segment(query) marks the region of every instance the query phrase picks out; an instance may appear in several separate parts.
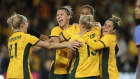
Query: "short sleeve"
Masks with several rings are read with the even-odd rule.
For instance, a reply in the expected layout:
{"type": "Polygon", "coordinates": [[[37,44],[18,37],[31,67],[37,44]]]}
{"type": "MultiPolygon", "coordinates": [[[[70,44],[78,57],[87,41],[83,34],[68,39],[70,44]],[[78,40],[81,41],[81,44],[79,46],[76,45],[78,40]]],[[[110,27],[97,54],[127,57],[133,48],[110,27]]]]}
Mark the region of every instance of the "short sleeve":
{"type": "Polygon", "coordinates": [[[61,35],[62,29],[59,28],[61,27],[56,26],[58,27],[54,27],[51,32],[51,36],[50,34],[49,37],[59,37],[60,33],[61,35]]]}
{"type": "Polygon", "coordinates": [[[99,41],[103,43],[105,48],[108,47],[109,47],[110,42],[111,40],[110,41],[111,38],[109,34],[107,34],[103,36],[99,41]]]}
{"type": "Polygon", "coordinates": [[[136,27],[134,34],[134,39],[136,46],[140,45],[140,25],[136,27]]]}
{"type": "Polygon", "coordinates": [[[67,41],[71,38],[69,32],[69,30],[64,30],[62,33],[62,35],[65,40],[66,41],[67,41]]]}
{"type": "Polygon", "coordinates": [[[31,43],[34,47],[40,40],[36,37],[28,34],[26,37],[29,43],[31,43]]]}

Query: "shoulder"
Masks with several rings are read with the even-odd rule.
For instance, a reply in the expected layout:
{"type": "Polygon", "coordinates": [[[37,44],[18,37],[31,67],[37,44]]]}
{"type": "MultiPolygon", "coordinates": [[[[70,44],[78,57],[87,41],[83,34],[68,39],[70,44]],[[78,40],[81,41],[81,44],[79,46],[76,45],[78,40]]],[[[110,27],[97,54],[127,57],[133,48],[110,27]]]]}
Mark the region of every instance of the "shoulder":
{"type": "Polygon", "coordinates": [[[69,29],[74,29],[79,28],[79,25],[74,25],[74,24],[70,26],[69,29]]]}
{"type": "Polygon", "coordinates": [[[79,41],[83,38],[77,34],[73,35],[72,34],[71,40],[79,40],[79,41]]]}
{"type": "Polygon", "coordinates": [[[103,39],[115,41],[116,39],[116,35],[107,34],[105,35],[100,39],[103,39]]]}
{"type": "Polygon", "coordinates": [[[100,27],[99,26],[95,26],[94,25],[93,30],[100,30],[100,27]]]}
{"type": "Polygon", "coordinates": [[[61,29],[60,26],[56,26],[52,29],[61,29]]]}
{"type": "Polygon", "coordinates": [[[137,27],[136,25],[135,32],[139,32],[140,30],[140,25],[138,25],[137,27]]]}

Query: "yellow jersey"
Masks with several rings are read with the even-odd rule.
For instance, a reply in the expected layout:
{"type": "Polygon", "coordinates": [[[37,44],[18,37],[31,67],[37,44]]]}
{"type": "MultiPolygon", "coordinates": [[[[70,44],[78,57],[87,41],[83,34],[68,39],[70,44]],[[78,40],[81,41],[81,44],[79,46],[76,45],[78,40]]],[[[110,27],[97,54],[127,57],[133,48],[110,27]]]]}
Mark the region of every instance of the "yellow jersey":
{"type": "Polygon", "coordinates": [[[85,36],[87,36],[91,39],[93,40],[97,40],[97,38],[99,39],[100,37],[94,38],[96,37],[92,37],[92,35],[95,33],[89,32],[83,36],[79,36],[77,33],[77,35],[73,35],[70,40],[70,41],[77,40],[83,43],[83,46],[78,48],[75,53],[75,55],[72,59],[72,63],[69,71],[70,76],[69,74],[69,79],[82,78],[97,76],[99,76],[99,51],[95,50],[92,50],[86,43],[83,38],[85,38],[85,36]]]}
{"type": "Polygon", "coordinates": [[[62,33],[63,38],[67,41],[73,36],[71,35],[74,35],[80,32],[80,30],[79,25],[71,25],[71,27],[69,27],[66,31],[65,29],[62,33]]]}
{"type": "Polygon", "coordinates": [[[39,41],[39,39],[35,37],[28,34],[26,34],[22,32],[17,32],[15,33],[10,37],[8,41],[8,45],[10,60],[7,72],[7,78],[24,78],[33,79],[30,69],[29,62],[29,58],[32,52],[32,46],[37,44],[39,41]]]}
{"type": "Polygon", "coordinates": [[[87,45],[88,43],[90,47],[95,50],[102,49],[102,54],[100,56],[100,66],[101,68],[100,73],[102,74],[100,74],[103,79],[118,79],[119,77],[118,68],[117,70],[116,61],[116,57],[115,57],[118,51],[118,45],[117,47],[116,37],[115,35],[107,34],[103,36],[100,40],[96,42],[92,40],[89,38],[84,38],[87,43],[87,45]]]}
{"type": "MultiPolygon", "coordinates": [[[[68,49],[69,48],[65,48],[63,49],[56,49],[55,51],[55,55],[52,65],[50,75],[50,77],[56,75],[56,74],[59,75],[67,74],[67,70],[68,64],[69,61],[67,57],[68,49]]],[[[51,32],[51,35],[48,37],[59,37],[59,36],[61,33],[62,32],[65,30],[60,26],[57,26],[53,28],[51,32]]],[[[64,41],[63,43],[65,43],[64,41]]]]}

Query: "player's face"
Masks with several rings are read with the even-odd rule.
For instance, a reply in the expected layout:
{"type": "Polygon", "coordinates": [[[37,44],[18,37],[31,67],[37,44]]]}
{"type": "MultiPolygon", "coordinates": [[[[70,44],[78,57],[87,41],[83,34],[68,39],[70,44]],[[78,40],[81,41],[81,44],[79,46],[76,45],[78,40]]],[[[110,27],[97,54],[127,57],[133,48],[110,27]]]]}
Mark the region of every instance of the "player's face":
{"type": "Polygon", "coordinates": [[[64,10],[58,10],[56,16],[57,21],[59,25],[59,26],[63,27],[67,24],[69,23],[70,15],[67,15],[66,11],[64,10]]]}
{"type": "Polygon", "coordinates": [[[26,34],[27,32],[28,24],[29,24],[27,20],[26,18],[25,23],[23,23],[23,29],[26,34]]]}
{"type": "Polygon", "coordinates": [[[136,4],[135,13],[135,17],[136,19],[140,19],[140,0],[138,0],[136,4]]]}
{"type": "Polygon", "coordinates": [[[81,11],[80,16],[85,15],[91,15],[91,12],[89,8],[83,8],[81,11]]]}
{"type": "Polygon", "coordinates": [[[112,29],[114,28],[113,23],[112,21],[108,20],[107,20],[102,28],[102,35],[111,34],[115,34],[113,33],[117,30],[112,29]]]}

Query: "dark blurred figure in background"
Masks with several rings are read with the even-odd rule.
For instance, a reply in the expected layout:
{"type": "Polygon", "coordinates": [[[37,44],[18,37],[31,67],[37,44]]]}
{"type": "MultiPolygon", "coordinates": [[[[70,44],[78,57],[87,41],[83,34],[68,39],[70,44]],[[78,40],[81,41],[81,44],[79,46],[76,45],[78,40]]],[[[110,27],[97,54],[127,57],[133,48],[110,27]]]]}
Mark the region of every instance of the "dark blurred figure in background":
{"type": "MultiPolygon", "coordinates": [[[[134,37],[135,43],[138,49],[138,54],[140,54],[140,0],[138,0],[136,3],[135,13],[135,17],[137,24],[136,29],[135,27],[134,37]]],[[[137,79],[140,79],[140,55],[138,55],[138,65],[136,71],[137,79]]]]}

